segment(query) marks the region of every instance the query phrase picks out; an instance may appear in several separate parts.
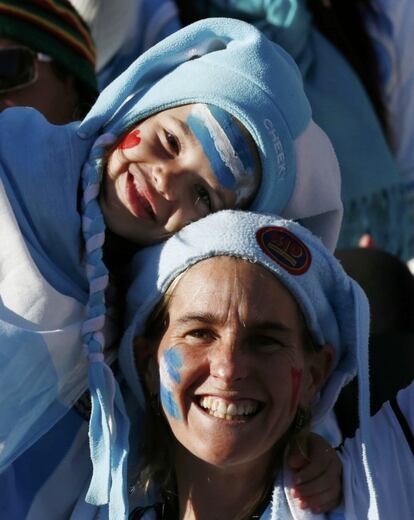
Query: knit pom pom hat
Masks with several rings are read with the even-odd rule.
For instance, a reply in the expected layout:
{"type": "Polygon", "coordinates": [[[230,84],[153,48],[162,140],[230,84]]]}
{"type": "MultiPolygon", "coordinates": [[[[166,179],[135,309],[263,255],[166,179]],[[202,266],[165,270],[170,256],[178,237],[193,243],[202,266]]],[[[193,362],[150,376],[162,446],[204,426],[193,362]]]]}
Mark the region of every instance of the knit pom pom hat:
{"type": "Polygon", "coordinates": [[[16,0],[12,1],[0,0],[0,37],[8,38],[18,43],[24,44],[33,50],[47,54],[82,83],[92,93],[97,94],[97,85],[95,71],[95,47],[88,27],[70,3],[66,0],[16,0]]]}

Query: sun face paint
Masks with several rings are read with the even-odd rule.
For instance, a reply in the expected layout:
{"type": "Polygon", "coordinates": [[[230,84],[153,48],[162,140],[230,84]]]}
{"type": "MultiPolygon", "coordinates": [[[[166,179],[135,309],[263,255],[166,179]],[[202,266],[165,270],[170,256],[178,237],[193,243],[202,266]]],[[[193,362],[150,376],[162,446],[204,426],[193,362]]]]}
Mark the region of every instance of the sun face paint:
{"type": "Polygon", "coordinates": [[[292,392],[291,396],[290,413],[292,413],[295,409],[297,402],[297,400],[301,383],[302,375],[302,369],[297,369],[299,368],[292,367],[291,370],[291,383],[292,392]]]}
{"type": "Polygon", "coordinates": [[[181,382],[180,369],[182,366],[182,356],[180,351],[176,347],[171,347],[165,351],[160,362],[160,396],[163,407],[166,413],[170,416],[176,419],[181,419],[181,414],[173,393],[174,387],[181,382]]]}
{"type": "Polygon", "coordinates": [[[236,206],[252,194],[255,188],[254,159],[246,138],[231,115],[222,109],[212,105],[195,104],[187,120],[187,124],[201,145],[210,163],[213,172],[222,186],[236,193],[236,206]]]}
{"type": "Polygon", "coordinates": [[[119,146],[120,149],[127,149],[132,148],[140,144],[141,140],[142,139],[138,136],[140,135],[140,130],[134,130],[128,134],[121,142],[119,146]]]}

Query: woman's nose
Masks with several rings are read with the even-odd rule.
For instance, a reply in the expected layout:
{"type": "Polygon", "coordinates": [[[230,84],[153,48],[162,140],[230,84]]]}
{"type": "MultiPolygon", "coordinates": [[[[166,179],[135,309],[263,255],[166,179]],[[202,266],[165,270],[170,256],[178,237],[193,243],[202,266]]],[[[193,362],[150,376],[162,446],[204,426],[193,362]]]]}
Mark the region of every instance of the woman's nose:
{"type": "Polygon", "coordinates": [[[232,344],[216,346],[210,354],[210,373],[217,380],[227,385],[228,385],[235,381],[243,379],[248,375],[248,362],[246,354],[241,350],[239,346],[232,344]]]}

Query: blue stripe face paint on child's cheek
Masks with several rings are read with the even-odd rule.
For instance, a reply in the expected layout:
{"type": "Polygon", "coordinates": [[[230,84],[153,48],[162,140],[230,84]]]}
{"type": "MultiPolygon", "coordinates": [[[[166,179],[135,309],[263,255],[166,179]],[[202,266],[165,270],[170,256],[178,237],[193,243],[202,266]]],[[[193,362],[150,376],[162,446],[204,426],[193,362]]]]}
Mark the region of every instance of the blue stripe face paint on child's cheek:
{"type": "Polygon", "coordinates": [[[222,186],[236,193],[236,205],[251,195],[255,188],[254,159],[246,138],[231,115],[220,108],[211,105],[195,104],[187,119],[187,123],[190,129],[199,142],[210,163],[211,169],[222,186]]]}
{"type": "Polygon", "coordinates": [[[160,362],[160,396],[163,407],[166,413],[170,416],[176,419],[181,419],[181,414],[177,403],[174,397],[174,390],[181,381],[181,377],[179,372],[182,365],[182,356],[180,351],[175,347],[171,347],[165,351],[160,362]]]}

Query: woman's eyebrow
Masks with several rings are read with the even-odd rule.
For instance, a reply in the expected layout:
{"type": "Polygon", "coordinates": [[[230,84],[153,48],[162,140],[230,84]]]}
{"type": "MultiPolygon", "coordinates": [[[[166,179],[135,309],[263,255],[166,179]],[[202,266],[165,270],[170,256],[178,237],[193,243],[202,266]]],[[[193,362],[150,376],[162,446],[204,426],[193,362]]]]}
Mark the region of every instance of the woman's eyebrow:
{"type": "Polygon", "coordinates": [[[259,331],[266,331],[279,332],[291,334],[295,331],[292,328],[282,323],[274,321],[265,321],[267,322],[262,322],[247,324],[251,329],[259,331]]]}
{"type": "MultiPolygon", "coordinates": [[[[290,334],[294,332],[292,328],[280,322],[276,321],[258,321],[248,322],[243,321],[243,326],[248,327],[255,331],[267,331],[280,332],[290,334]]],[[[199,322],[207,324],[214,324],[219,323],[222,321],[219,316],[215,315],[211,313],[189,313],[177,319],[176,322],[180,324],[187,324],[191,322],[199,322]]]]}
{"type": "Polygon", "coordinates": [[[220,321],[218,317],[211,313],[192,313],[194,314],[189,313],[177,319],[176,322],[180,324],[187,324],[191,322],[200,322],[208,324],[218,323],[216,322],[220,321]]]}

